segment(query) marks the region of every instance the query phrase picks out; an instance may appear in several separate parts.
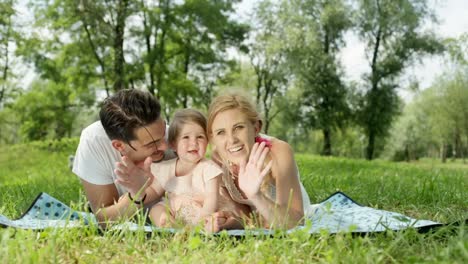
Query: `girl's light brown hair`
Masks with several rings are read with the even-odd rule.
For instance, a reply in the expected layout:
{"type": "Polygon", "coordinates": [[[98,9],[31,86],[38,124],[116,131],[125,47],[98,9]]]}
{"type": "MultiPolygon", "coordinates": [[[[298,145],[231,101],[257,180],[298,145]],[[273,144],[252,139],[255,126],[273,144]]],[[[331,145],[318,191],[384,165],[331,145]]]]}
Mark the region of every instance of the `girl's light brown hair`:
{"type": "Polygon", "coordinates": [[[168,138],[168,142],[171,144],[175,144],[183,125],[189,123],[194,123],[200,126],[204,131],[206,137],[207,131],[207,122],[205,117],[200,111],[193,109],[187,108],[179,110],[174,114],[173,119],[169,127],[168,138]]]}
{"type": "Polygon", "coordinates": [[[254,105],[246,96],[231,93],[218,96],[214,98],[209,108],[208,115],[208,122],[207,126],[208,136],[212,137],[212,128],[213,122],[215,118],[218,114],[227,110],[235,109],[239,109],[242,113],[246,115],[249,121],[251,121],[253,125],[258,121],[262,123],[260,116],[254,105]]]}

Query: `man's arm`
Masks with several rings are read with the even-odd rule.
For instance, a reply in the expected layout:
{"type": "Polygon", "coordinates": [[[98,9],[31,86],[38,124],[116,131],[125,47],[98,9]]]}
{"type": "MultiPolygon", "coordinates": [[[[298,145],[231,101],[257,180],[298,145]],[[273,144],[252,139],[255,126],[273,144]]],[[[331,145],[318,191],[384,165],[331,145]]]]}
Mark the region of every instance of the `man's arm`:
{"type": "Polygon", "coordinates": [[[100,223],[104,223],[108,221],[116,221],[116,220],[134,215],[140,206],[132,202],[129,198],[127,194],[125,194],[120,197],[116,188],[114,184],[100,185],[92,184],[82,179],[81,180],[82,184],[87,198],[90,204],[91,209],[100,223]]]}

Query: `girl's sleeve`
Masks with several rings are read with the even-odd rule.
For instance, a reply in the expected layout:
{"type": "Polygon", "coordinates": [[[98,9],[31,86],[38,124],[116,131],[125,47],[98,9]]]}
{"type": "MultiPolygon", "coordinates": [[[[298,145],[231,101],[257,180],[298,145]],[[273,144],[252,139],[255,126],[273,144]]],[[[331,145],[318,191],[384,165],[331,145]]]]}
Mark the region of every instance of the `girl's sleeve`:
{"type": "Polygon", "coordinates": [[[217,164],[210,160],[207,160],[203,172],[203,179],[205,183],[214,178],[221,175],[223,172],[222,170],[217,164]]]}

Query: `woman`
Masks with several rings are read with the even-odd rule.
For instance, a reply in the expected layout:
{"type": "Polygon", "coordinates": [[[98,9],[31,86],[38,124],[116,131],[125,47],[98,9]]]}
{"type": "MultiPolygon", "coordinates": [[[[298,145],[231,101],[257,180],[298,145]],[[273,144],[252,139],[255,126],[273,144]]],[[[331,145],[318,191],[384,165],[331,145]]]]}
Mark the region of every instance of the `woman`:
{"type": "MultiPolygon", "coordinates": [[[[299,174],[292,150],[288,143],[272,137],[260,136],[262,121],[254,107],[245,96],[230,94],[216,97],[210,105],[208,116],[208,133],[214,149],[212,158],[222,165],[226,170],[223,177],[223,182],[232,197],[236,202],[249,205],[254,212],[261,216],[265,227],[282,228],[290,228],[302,223],[304,215],[304,205],[309,206],[309,199],[299,180],[299,174]]],[[[228,218],[228,216],[221,213],[215,213],[215,218],[228,218]]],[[[228,225],[223,227],[224,220],[218,220],[221,229],[229,229],[228,225]]]]}

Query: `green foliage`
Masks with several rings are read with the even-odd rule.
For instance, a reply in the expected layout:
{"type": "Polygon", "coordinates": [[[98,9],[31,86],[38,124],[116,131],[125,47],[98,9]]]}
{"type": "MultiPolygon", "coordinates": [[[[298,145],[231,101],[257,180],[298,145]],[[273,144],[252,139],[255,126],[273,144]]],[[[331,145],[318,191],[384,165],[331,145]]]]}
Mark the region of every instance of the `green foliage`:
{"type": "Polygon", "coordinates": [[[6,145],[10,143],[19,143],[18,130],[18,126],[19,128],[20,124],[17,117],[17,113],[8,108],[7,108],[0,110],[0,144],[2,145],[6,145]]]}
{"type": "Polygon", "coordinates": [[[429,148],[430,143],[424,135],[429,127],[428,126],[428,118],[421,110],[420,105],[415,102],[406,106],[402,114],[393,125],[393,126],[390,132],[390,136],[384,152],[383,157],[396,161],[405,161],[416,160],[428,154],[424,152],[429,148]]]}
{"type": "Polygon", "coordinates": [[[0,3],[0,56],[0,111],[13,99],[18,92],[18,87],[15,81],[16,74],[15,69],[15,59],[13,55],[15,48],[15,42],[20,39],[19,26],[15,21],[15,16],[16,12],[14,6],[17,2],[13,0],[1,0],[0,3]]]}
{"type": "MultiPolygon", "coordinates": [[[[280,232],[270,237],[257,237],[249,236],[239,239],[229,237],[222,233],[217,236],[195,234],[194,230],[187,229],[175,235],[154,233],[148,237],[142,232],[110,231],[101,232],[94,227],[75,229],[49,229],[39,232],[6,228],[0,230],[0,255],[5,263],[32,263],[82,262],[86,263],[159,262],[229,263],[274,262],[300,263],[307,262],[340,263],[410,263],[414,262],[449,263],[464,263],[468,252],[466,226],[441,228],[432,233],[420,234],[413,230],[390,232],[368,236],[352,236],[346,233],[331,235],[326,232],[312,236],[301,230],[285,236],[280,232]]],[[[360,203],[376,208],[395,211],[417,218],[426,219],[447,223],[463,220],[468,217],[466,210],[468,171],[465,164],[441,164],[430,159],[411,164],[356,160],[306,155],[296,155],[302,180],[314,204],[319,202],[337,190],[341,190],[360,203]]],[[[68,139],[56,144],[54,152],[48,149],[49,142],[37,142],[0,148],[0,213],[12,218],[19,217],[27,208],[39,192],[46,192],[76,209],[83,210],[85,203],[78,178],[70,172],[67,166],[67,158],[72,147],[76,147],[77,139],[68,139]]]]}
{"type": "Polygon", "coordinates": [[[284,39],[284,34],[286,27],[278,18],[281,17],[281,10],[278,9],[278,5],[269,1],[260,1],[255,7],[254,25],[247,43],[248,55],[255,74],[255,81],[251,84],[256,103],[263,115],[263,131],[268,134],[272,122],[282,109],[278,107],[281,100],[274,100],[283,97],[286,93],[288,88],[287,79],[290,74],[286,60],[286,49],[282,42],[284,39]]]}
{"type": "Polygon", "coordinates": [[[0,148],[0,190],[3,194],[0,206],[1,213],[12,218],[17,218],[27,209],[33,199],[41,192],[46,192],[69,204],[73,201],[76,202],[80,201],[80,184],[78,178],[72,174],[68,166],[68,156],[74,153],[78,144],[78,138],[71,138],[62,140],[38,141],[6,147],[0,148]]]}
{"type": "Polygon", "coordinates": [[[347,96],[347,90],[341,78],[341,68],[338,62],[337,55],[343,44],[343,34],[351,27],[350,8],[344,1],[283,1],[281,8],[280,24],[284,25],[283,33],[286,39],[285,48],[287,52],[289,66],[292,72],[291,74],[296,77],[296,85],[302,92],[299,102],[303,107],[298,114],[307,127],[323,130],[324,138],[323,155],[332,155],[332,146],[331,142],[332,134],[339,127],[343,125],[350,115],[346,100],[347,96]]]}
{"type": "Polygon", "coordinates": [[[12,151],[17,151],[23,149],[27,146],[29,146],[35,149],[42,151],[52,152],[69,153],[74,153],[77,147],[79,142],[79,138],[62,138],[58,140],[55,139],[42,141],[34,141],[30,142],[26,145],[15,145],[11,146],[12,151]]]}
{"type": "Polygon", "coordinates": [[[32,25],[21,25],[15,7],[17,0],[0,0],[0,92],[0,144],[76,136],[79,130],[96,119],[97,105],[102,98],[123,87],[148,90],[159,98],[168,119],[177,108],[192,107],[206,110],[213,96],[226,89],[243,92],[255,99],[264,119],[264,132],[288,141],[298,151],[362,158],[364,142],[367,146],[365,157],[372,158],[383,153],[385,157],[401,160],[437,155],[441,152],[458,157],[467,156],[465,131],[464,109],[459,81],[439,80],[433,86],[454,86],[460,91],[441,95],[436,92],[426,93],[416,107],[404,108],[396,90],[402,88],[398,79],[406,67],[424,56],[438,53],[446,48],[446,61],[466,77],[467,53],[467,35],[441,42],[434,33],[425,30],[426,23],[434,17],[427,0],[357,0],[257,1],[250,26],[236,21],[236,6],[241,0],[140,1],[116,0],[101,1],[47,0],[28,1],[34,16],[32,25]],[[362,79],[363,83],[348,83],[343,79],[344,71],[339,62],[339,52],[346,45],[344,33],[359,34],[365,43],[370,70],[362,79]],[[38,78],[30,87],[24,87],[22,76],[14,67],[18,59],[34,68],[38,78]],[[232,50],[236,50],[237,61],[231,60],[232,50]],[[449,107],[445,100],[456,102],[456,107],[449,107]]]}
{"type": "Polygon", "coordinates": [[[422,32],[421,29],[432,16],[425,0],[378,1],[362,0],[358,2],[357,18],[356,23],[360,36],[366,43],[371,72],[365,76],[366,86],[362,91],[362,101],[360,105],[359,122],[363,127],[368,138],[368,144],[366,154],[367,159],[373,159],[376,141],[386,136],[394,118],[399,112],[399,101],[396,90],[399,86],[396,81],[406,66],[424,54],[434,54],[443,51],[443,45],[432,32],[422,32]]]}
{"type": "Polygon", "coordinates": [[[76,117],[78,113],[76,107],[80,102],[73,97],[73,92],[66,86],[52,82],[35,82],[31,89],[18,99],[12,107],[18,114],[21,123],[20,132],[24,140],[39,140],[49,138],[59,138],[71,136],[72,128],[76,117]]]}
{"type": "Polygon", "coordinates": [[[239,1],[215,1],[198,0],[196,1],[186,1],[173,5],[173,19],[166,44],[165,61],[169,65],[164,72],[165,84],[160,87],[161,91],[159,95],[165,99],[166,107],[174,109],[179,107],[202,106],[208,105],[214,92],[214,84],[228,69],[231,65],[226,57],[226,48],[233,46],[239,46],[247,30],[246,26],[238,23],[230,19],[228,14],[234,11],[233,4],[239,1]]]}
{"type": "Polygon", "coordinates": [[[460,70],[453,73],[447,73],[438,78],[437,82],[431,87],[421,92],[406,108],[402,116],[397,122],[392,131],[392,136],[387,147],[387,156],[397,160],[413,160],[422,157],[439,157],[444,160],[446,156],[451,156],[459,158],[465,158],[468,153],[468,106],[466,103],[468,100],[468,78],[463,71],[460,70]],[[448,147],[452,148],[452,153],[448,153],[448,147]]]}
{"type": "Polygon", "coordinates": [[[232,64],[226,58],[226,49],[233,46],[239,46],[249,28],[231,19],[230,14],[234,11],[233,6],[239,0],[211,1],[202,0],[192,1],[179,1],[167,0],[158,2],[117,0],[107,1],[44,1],[31,1],[36,18],[34,27],[38,31],[48,31],[50,37],[34,33],[19,44],[19,55],[33,64],[43,79],[51,80],[61,85],[65,83],[86,96],[98,92],[105,91],[107,96],[113,91],[125,88],[146,88],[162,100],[167,114],[180,107],[207,105],[213,93],[213,86],[232,64]]]}
{"type": "Polygon", "coordinates": [[[455,65],[464,67],[468,66],[468,33],[464,33],[457,39],[447,39],[446,42],[447,52],[449,56],[449,61],[452,61],[455,65]]]}

